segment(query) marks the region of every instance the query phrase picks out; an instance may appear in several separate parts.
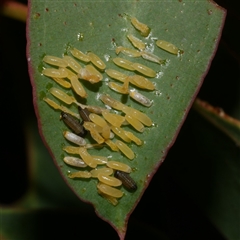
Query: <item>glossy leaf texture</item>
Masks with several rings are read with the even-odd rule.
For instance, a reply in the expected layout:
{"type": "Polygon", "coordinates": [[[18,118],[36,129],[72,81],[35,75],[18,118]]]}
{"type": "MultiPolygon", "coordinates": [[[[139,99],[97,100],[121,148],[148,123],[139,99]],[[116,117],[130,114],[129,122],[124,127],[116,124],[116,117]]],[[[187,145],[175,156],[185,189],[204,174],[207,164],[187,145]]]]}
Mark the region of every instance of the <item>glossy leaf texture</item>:
{"type": "MultiPolygon", "coordinates": [[[[35,108],[41,135],[63,177],[79,198],[94,205],[97,214],[103,219],[109,222],[117,231],[122,240],[125,235],[129,216],[139,201],[154,174],[164,159],[169,149],[172,145],[205,76],[217,47],[225,17],[225,11],[213,2],[205,1],[177,1],[173,2],[159,1],[114,1],[110,2],[96,1],[79,1],[75,2],[61,1],[36,1],[30,1],[30,7],[28,19],[28,43],[27,50],[30,76],[32,83],[35,108]],[[118,152],[113,152],[106,147],[99,149],[89,150],[90,154],[106,156],[130,165],[133,171],[131,175],[137,183],[139,189],[133,193],[121,188],[124,193],[117,206],[112,205],[97,193],[97,179],[81,180],[68,179],[67,174],[77,170],[63,163],[63,157],[67,155],[62,149],[65,145],[70,145],[64,138],[62,132],[68,128],[59,120],[60,112],[49,107],[42,99],[46,96],[59,103],[48,91],[52,87],[57,87],[68,93],[73,95],[73,91],[62,88],[50,79],[41,74],[43,67],[51,67],[42,62],[44,55],[50,55],[61,57],[65,54],[70,55],[69,51],[73,46],[85,53],[91,51],[99,56],[107,65],[107,69],[112,68],[126,74],[131,73],[114,65],[112,59],[117,56],[114,51],[116,46],[132,47],[127,38],[127,34],[132,34],[146,43],[148,50],[166,61],[166,64],[161,65],[139,58],[135,59],[121,55],[118,55],[134,62],[138,62],[151,68],[157,72],[157,77],[150,80],[155,83],[156,90],[152,91],[138,90],[154,102],[150,109],[140,105],[129,98],[113,92],[107,85],[109,79],[103,71],[103,81],[96,84],[82,82],[88,94],[86,102],[76,96],[78,102],[105,107],[98,99],[98,93],[106,93],[130,106],[142,111],[150,117],[154,123],[152,127],[146,129],[143,133],[139,133],[127,126],[123,128],[131,131],[144,141],[143,146],[129,145],[136,155],[135,159],[130,161],[118,152]],[[140,21],[148,25],[152,29],[149,37],[144,38],[130,23],[129,16],[135,17],[140,21]],[[177,56],[160,49],[155,45],[156,39],[164,40],[176,45],[182,53],[177,56]]],[[[72,103],[71,110],[77,113],[77,108],[72,103]]],[[[83,66],[83,62],[78,62],[83,66]]],[[[51,176],[48,176],[50,182],[51,176]]]]}

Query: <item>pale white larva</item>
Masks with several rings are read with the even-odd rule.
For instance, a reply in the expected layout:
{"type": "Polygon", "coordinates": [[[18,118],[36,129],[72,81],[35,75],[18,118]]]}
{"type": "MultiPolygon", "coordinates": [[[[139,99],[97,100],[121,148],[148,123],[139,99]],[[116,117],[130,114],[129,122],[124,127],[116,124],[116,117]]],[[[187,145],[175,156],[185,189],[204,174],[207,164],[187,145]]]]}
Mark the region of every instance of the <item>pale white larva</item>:
{"type": "Polygon", "coordinates": [[[152,101],[145,96],[138,92],[137,90],[133,89],[131,90],[130,90],[129,94],[131,98],[135,99],[134,100],[147,107],[150,107],[152,105],[152,101]]]}

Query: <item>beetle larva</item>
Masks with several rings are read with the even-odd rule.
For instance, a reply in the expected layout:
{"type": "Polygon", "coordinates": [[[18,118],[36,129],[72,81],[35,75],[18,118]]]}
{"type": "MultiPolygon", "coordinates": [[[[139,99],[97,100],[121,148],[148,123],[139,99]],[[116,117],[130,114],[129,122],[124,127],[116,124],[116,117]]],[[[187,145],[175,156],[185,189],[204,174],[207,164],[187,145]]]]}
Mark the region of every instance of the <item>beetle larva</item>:
{"type": "Polygon", "coordinates": [[[169,52],[170,53],[177,55],[179,53],[179,49],[174,45],[173,44],[163,40],[157,40],[156,43],[157,46],[162,49],[169,52]]]}
{"type": "Polygon", "coordinates": [[[108,161],[108,163],[106,165],[110,168],[115,169],[113,170],[118,170],[129,173],[132,171],[131,167],[126,164],[116,161],[108,161]]]}
{"type": "Polygon", "coordinates": [[[104,138],[103,138],[92,124],[89,123],[91,122],[84,122],[84,124],[83,125],[86,130],[90,131],[90,133],[92,137],[98,144],[102,144],[104,142],[104,138]]]}
{"type": "Polygon", "coordinates": [[[87,94],[84,88],[80,82],[79,81],[77,77],[72,77],[70,78],[71,84],[73,89],[76,93],[77,94],[81,97],[83,98],[87,98],[87,94]]]}
{"type": "Polygon", "coordinates": [[[50,99],[45,97],[45,98],[42,99],[52,107],[55,109],[62,110],[60,111],[66,112],[71,115],[79,119],[80,118],[79,114],[77,114],[73,112],[65,107],[57,104],[57,103],[50,99]]]}
{"type": "Polygon", "coordinates": [[[103,183],[107,185],[115,187],[120,186],[122,185],[122,181],[117,178],[106,175],[102,173],[99,173],[98,176],[98,180],[103,183]]]}
{"type": "Polygon", "coordinates": [[[75,157],[65,156],[67,157],[63,157],[65,158],[63,159],[66,164],[76,167],[82,167],[82,168],[87,166],[83,160],[79,158],[75,157]]]}
{"type": "Polygon", "coordinates": [[[156,77],[156,72],[152,69],[142,64],[138,63],[134,63],[131,65],[135,70],[135,71],[139,72],[146,76],[151,77],[156,77]]]}
{"type": "Polygon", "coordinates": [[[85,121],[90,122],[91,121],[89,117],[90,113],[87,108],[83,108],[80,106],[78,106],[78,110],[80,115],[84,122],[85,121]]]}
{"type": "Polygon", "coordinates": [[[142,132],[144,131],[144,125],[136,118],[130,115],[126,114],[125,117],[125,118],[129,124],[131,124],[137,131],[142,132]]]}
{"type": "Polygon", "coordinates": [[[64,151],[70,154],[79,154],[79,147],[71,146],[64,146],[63,149],[64,151]]]}
{"type": "Polygon", "coordinates": [[[95,54],[91,52],[89,52],[86,54],[90,57],[90,61],[98,68],[102,70],[104,70],[106,67],[105,63],[95,54]]]}
{"type": "Polygon", "coordinates": [[[113,62],[118,66],[128,70],[133,71],[136,69],[131,66],[133,64],[132,62],[127,60],[123,58],[113,58],[113,62]]]}
{"type": "Polygon", "coordinates": [[[107,125],[107,123],[103,118],[96,114],[92,113],[89,115],[89,117],[91,120],[91,121],[100,126],[103,127],[107,125]]]}
{"type": "Polygon", "coordinates": [[[69,114],[65,112],[61,112],[61,115],[64,122],[74,133],[82,137],[86,135],[87,132],[86,131],[80,123],[73,117],[69,114]]]}
{"type": "Polygon", "coordinates": [[[102,114],[105,120],[106,120],[111,124],[114,126],[119,127],[120,127],[125,120],[125,118],[123,116],[116,114],[111,113],[107,110],[106,110],[102,112],[102,114]]]}
{"type": "Polygon", "coordinates": [[[98,189],[98,193],[107,200],[108,200],[108,203],[109,201],[112,205],[116,206],[118,204],[118,200],[116,198],[103,193],[98,189]]]}
{"type": "Polygon", "coordinates": [[[113,78],[114,79],[118,80],[122,82],[126,81],[125,80],[128,76],[124,74],[113,69],[106,69],[105,71],[109,77],[113,78]]]}
{"type": "Polygon", "coordinates": [[[57,88],[56,88],[52,87],[54,88],[49,89],[49,92],[57,98],[64,102],[64,103],[68,104],[72,104],[75,100],[75,98],[74,98],[71,96],[70,96],[61,90],[57,88]]]}
{"type": "Polygon", "coordinates": [[[135,90],[130,90],[129,94],[131,98],[132,98],[141,104],[147,107],[150,107],[152,105],[152,101],[145,96],[140,93],[134,89],[135,90]]]}
{"type": "Polygon", "coordinates": [[[143,51],[145,48],[145,43],[141,41],[141,40],[134,36],[130,34],[131,35],[127,35],[127,37],[132,44],[133,46],[141,51],[143,51]]]}
{"type": "Polygon", "coordinates": [[[154,90],[155,88],[154,84],[146,78],[142,76],[138,75],[131,75],[133,76],[129,76],[129,79],[130,83],[140,88],[150,90],[154,90]]]}
{"type": "Polygon", "coordinates": [[[142,141],[138,138],[131,132],[127,131],[124,131],[125,135],[138,145],[142,145],[142,141]]]}
{"type": "Polygon", "coordinates": [[[110,147],[112,151],[119,151],[119,150],[115,143],[109,139],[108,139],[104,141],[106,142],[105,143],[110,147]]]}
{"type": "Polygon", "coordinates": [[[131,139],[127,136],[125,135],[125,131],[121,128],[119,127],[111,126],[112,131],[117,135],[123,140],[126,142],[131,142],[131,139]]]}
{"type": "Polygon", "coordinates": [[[125,105],[120,102],[116,100],[108,95],[104,94],[103,93],[100,97],[100,100],[105,104],[117,110],[121,110],[123,107],[125,105]]]}
{"type": "Polygon", "coordinates": [[[90,62],[90,57],[79,50],[75,48],[74,48],[70,51],[73,56],[82,61],[86,62],[90,62]]]}
{"type": "Polygon", "coordinates": [[[143,37],[147,37],[149,34],[151,29],[145,24],[138,21],[137,18],[133,17],[131,17],[131,22],[134,27],[139,31],[140,31],[140,32],[143,37]]]}
{"type": "Polygon", "coordinates": [[[100,134],[104,137],[103,138],[107,140],[107,139],[111,138],[111,131],[109,130],[111,130],[109,126],[107,125],[105,125],[102,129],[102,133],[100,134]]]}
{"type": "Polygon", "coordinates": [[[125,156],[131,160],[135,157],[134,153],[126,144],[119,140],[115,140],[117,141],[115,143],[120,150],[125,156]]]}
{"type": "Polygon", "coordinates": [[[66,139],[73,143],[78,144],[76,145],[82,146],[86,145],[86,143],[85,139],[73,133],[68,131],[64,131],[63,134],[66,139]]]}
{"type": "Polygon", "coordinates": [[[70,178],[91,178],[91,173],[87,171],[77,171],[79,172],[75,172],[68,174],[69,179],[70,178]]]}
{"type": "Polygon", "coordinates": [[[52,77],[65,78],[68,76],[68,73],[66,69],[64,68],[57,69],[53,68],[47,68],[42,70],[42,74],[43,74],[49,77],[52,77]]]}
{"type": "Polygon", "coordinates": [[[103,193],[116,198],[121,198],[123,196],[123,192],[118,189],[112,187],[102,183],[99,183],[97,186],[98,189],[103,193]]]}
{"type": "Polygon", "coordinates": [[[121,52],[126,55],[130,57],[139,57],[141,56],[141,52],[137,50],[128,48],[122,46],[118,46],[115,51],[117,55],[118,54],[121,52]]]}
{"type": "Polygon", "coordinates": [[[60,85],[64,87],[65,88],[71,88],[71,84],[67,81],[63,80],[65,79],[54,77],[51,78],[60,85]]]}
{"type": "Polygon", "coordinates": [[[91,65],[86,65],[84,69],[83,67],[79,72],[78,77],[81,79],[86,80],[93,84],[98,82],[102,80],[103,77],[100,72],[91,65]]]}
{"type": "Polygon", "coordinates": [[[66,56],[63,57],[63,61],[64,59],[67,63],[69,68],[70,67],[74,72],[79,73],[79,72],[82,68],[80,64],[73,58],[69,56],[64,55],[66,56]]]}
{"type": "Polygon", "coordinates": [[[108,84],[109,88],[110,88],[115,91],[122,94],[127,94],[129,93],[128,88],[128,86],[129,80],[126,79],[123,85],[120,85],[114,82],[109,82],[108,84]]]}
{"type": "Polygon", "coordinates": [[[136,118],[146,126],[149,126],[149,128],[152,124],[152,120],[145,114],[139,111],[138,110],[124,105],[124,108],[122,110],[124,113],[132,116],[135,118],[136,118]]]}
{"type": "Polygon", "coordinates": [[[123,186],[125,186],[128,190],[132,191],[136,191],[137,189],[137,185],[136,183],[132,178],[129,173],[128,173],[121,171],[117,170],[116,172],[115,170],[114,176],[122,181],[123,186]]]}
{"type": "Polygon", "coordinates": [[[111,168],[104,167],[102,168],[94,169],[90,171],[90,172],[92,176],[92,177],[97,178],[99,173],[103,173],[105,175],[111,175],[113,173],[113,169],[111,168]]]}
{"type": "Polygon", "coordinates": [[[84,128],[90,131],[91,129],[95,129],[97,132],[101,133],[102,131],[102,127],[92,122],[85,121],[83,124],[84,128]]]}
{"type": "Polygon", "coordinates": [[[90,167],[92,168],[96,168],[97,167],[97,163],[91,156],[87,151],[86,148],[82,147],[80,147],[79,150],[79,154],[84,162],[90,167]]]}
{"type": "Polygon", "coordinates": [[[53,56],[47,55],[43,58],[43,61],[51,65],[57,66],[60,67],[67,67],[68,65],[68,64],[64,59],[53,56]]]}

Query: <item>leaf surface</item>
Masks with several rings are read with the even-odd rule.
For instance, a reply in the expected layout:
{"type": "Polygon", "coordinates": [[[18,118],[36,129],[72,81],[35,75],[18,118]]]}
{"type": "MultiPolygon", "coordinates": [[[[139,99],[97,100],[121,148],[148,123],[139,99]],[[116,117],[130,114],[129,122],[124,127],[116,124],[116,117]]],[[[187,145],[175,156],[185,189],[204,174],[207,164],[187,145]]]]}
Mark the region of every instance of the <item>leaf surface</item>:
{"type": "MultiPolygon", "coordinates": [[[[44,1],[36,0],[30,2],[30,10],[28,20],[28,56],[29,68],[33,89],[34,101],[40,132],[46,145],[49,149],[57,166],[67,183],[82,200],[93,204],[99,216],[110,223],[117,231],[122,240],[125,235],[127,223],[130,214],[140,199],[157,169],[163,161],[169,149],[173,143],[207,71],[216,50],[225,16],[224,10],[210,1],[178,1],[174,2],[158,1],[151,2],[119,1],[104,2],[100,1],[79,1],[75,2],[59,1],[44,1]],[[74,180],[67,177],[68,171],[77,171],[63,163],[63,157],[68,155],[62,151],[62,147],[70,144],[64,139],[62,132],[68,128],[59,119],[60,111],[55,111],[42,100],[46,96],[58,102],[48,91],[52,86],[57,87],[72,95],[72,90],[65,90],[50,79],[41,74],[43,67],[50,67],[42,62],[43,56],[50,55],[61,57],[65,54],[69,54],[69,49],[74,46],[83,52],[92,51],[105,61],[107,68],[112,68],[125,73],[128,72],[115,66],[112,60],[115,56],[115,46],[133,47],[127,39],[127,34],[132,34],[146,42],[149,50],[163,59],[167,59],[167,64],[159,65],[139,58],[135,59],[121,56],[133,62],[138,62],[152,68],[158,73],[157,78],[150,79],[156,84],[156,90],[152,91],[138,90],[154,102],[150,108],[143,107],[129,98],[125,98],[109,89],[106,83],[108,80],[107,75],[103,72],[104,80],[99,84],[92,85],[86,82],[82,82],[87,92],[88,96],[86,104],[104,106],[97,98],[99,93],[107,93],[119,100],[147,114],[154,122],[153,126],[147,129],[141,134],[128,127],[125,128],[131,131],[144,141],[144,145],[140,147],[133,144],[129,145],[137,156],[131,161],[119,153],[110,151],[107,147],[88,151],[94,155],[106,156],[130,165],[134,171],[131,175],[138,185],[138,190],[133,193],[121,188],[124,193],[117,206],[113,206],[99,195],[96,188],[97,180],[93,179],[87,180],[74,180]],[[143,38],[132,26],[127,15],[136,17],[140,21],[148,25],[151,29],[151,37],[143,38]],[[155,39],[161,39],[172,43],[182,50],[183,54],[177,56],[159,49],[155,44],[155,39]]],[[[72,105],[71,110],[77,112],[76,106],[72,105]]],[[[79,97],[78,101],[85,103],[79,97]]],[[[50,182],[52,176],[48,176],[50,182]]]]}

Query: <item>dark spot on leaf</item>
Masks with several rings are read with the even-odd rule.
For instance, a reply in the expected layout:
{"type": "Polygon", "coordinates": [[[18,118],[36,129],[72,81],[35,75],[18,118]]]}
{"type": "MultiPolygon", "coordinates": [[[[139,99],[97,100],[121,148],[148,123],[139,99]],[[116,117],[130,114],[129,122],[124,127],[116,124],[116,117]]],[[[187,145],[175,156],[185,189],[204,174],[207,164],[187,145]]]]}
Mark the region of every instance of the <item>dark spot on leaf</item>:
{"type": "Polygon", "coordinates": [[[120,14],[118,14],[119,17],[124,17],[120,14]]]}
{"type": "Polygon", "coordinates": [[[179,0],[179,2],[182,2],[182,0],[179,0]]]}
{"type": "Polygon", "coordinates": [[[197,50],[197,53],[200,53],[200,50],[197,50]]]}
{"type": "Polygon", "coordinates": [[[176,80],[179,80],[179,76],[176,76],[176,80]]]}
{"type": "Polygon", "coordinates": [[[45,11],[48,12],[50,10],[47,8],[45,8],[45,11]]]}
{"type": "Polygon", "coordinates": [[[38,43],[38,46],[41,47],[42,45],[42,43],[38,43]]]}
{"type": "Polygon", "coordinates": [[[209,16],[210,15],[212,14],[212,10],[210,9],[207,11],[209,16]]]}
{"type": "Polygon", "coordinates": [[[33,13],[33,18],[36,19],[38,19],[40,17],[40,13],[35,13],[34,15],[33,13]]]}
{"type": "Polygon", "coordinates": [[[75,8],[77,5],[75,2],[74,4],[75,8]]]}

